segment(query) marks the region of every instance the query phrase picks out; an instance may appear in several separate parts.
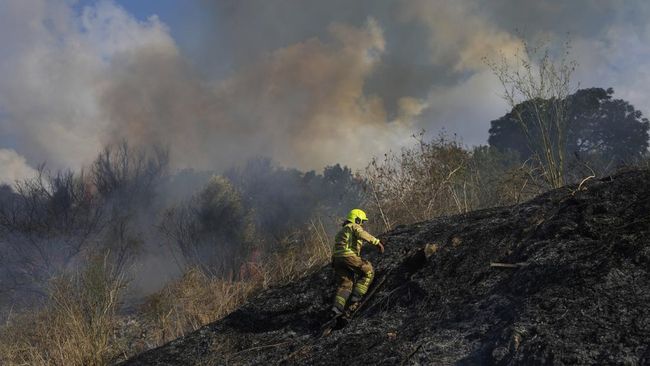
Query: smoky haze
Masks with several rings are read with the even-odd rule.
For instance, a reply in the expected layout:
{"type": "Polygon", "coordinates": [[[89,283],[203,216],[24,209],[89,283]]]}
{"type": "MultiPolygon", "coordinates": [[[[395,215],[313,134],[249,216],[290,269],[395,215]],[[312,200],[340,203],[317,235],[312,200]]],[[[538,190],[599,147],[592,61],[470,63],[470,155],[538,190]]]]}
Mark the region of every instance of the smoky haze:
{"type": "Polygon", "coordinates": [[[591,1],[522,3],[506,0],[488,3],[471,0],[449,2],[411,1],[250,1],[190,2],[173,19],[151,16],[137,18],[115,1],[92,1],[71,5],[70,1],[10,0],[0,4],[0,148],[4,182],[33,174],[35,166],[45,162],[56,168],[79,168],[90,162],[105,145],[127,140],[135,144],[169,146],[173,168],[223,169],[258,156],[267,156],[286,166],[315,170],[339,162],[359,169],[372,157],[410,142],[410,135],[423,128],[433,135],[443,129],[458,136],[468,145],[485,144],[489,122],[508,110],[499,96],[500,86],[481,59],[511,52],[521,45],[522,34],[531,39],[572,35],[575,57],[581,65],[576,75],[582,86],[613,86],[619,95],[643,110],[650,94],[646,52],[650,31],[645,21],[650,10],[644,2],[591,1]]]}
{"type": "Polygon", "coordinates": [[[110,123],[110,138],[133,140],[146,143],[170,144],[173,150],[183,153],[173,155],[174,163],[183,166],[193,165],[203,168],[224,167],[258,155],[270,156],[286,164],[306,168],[345,160],[358,165],[363,164],[354,153],[365,143],[376,146],[390,144],[396,136],[408,136],[407,120],[417,109],[417,102],[405,98],[397,120],[388,121],[381,99],[363,92],[364,80],[372,71],[385,47],[381,29],[375,20],[370,19],[360,28],[334,23],[328,29],[333,39],[330,44],[314,38],[273,51],[258,62],[238,71],[235,75],[218,83],[210,83],[199,78],[177,54],[145,49],[128,58],[115,60],[113,75],[102,95],[101,104],[110,123]]]}

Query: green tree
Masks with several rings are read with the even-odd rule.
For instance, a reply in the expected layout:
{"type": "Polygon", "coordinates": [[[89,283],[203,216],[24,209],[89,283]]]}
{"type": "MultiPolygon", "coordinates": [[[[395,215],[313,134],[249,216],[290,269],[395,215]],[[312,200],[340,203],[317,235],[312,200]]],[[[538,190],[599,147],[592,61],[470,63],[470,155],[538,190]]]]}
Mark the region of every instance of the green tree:
{"type": "Polygon", "coordinates": [[[174,243],[174,252],[179,252],[184,262],[179,266],[199,266],[207,271],[224,273],[230,270],[236,269],[238,265],[247,254],[254,237],[254,229],[251,219],[251,213],[243,206],[239,192],[235,189],[228,179],[220,176],[214,176],[204,189],[185,202],[167,211],[161,225],[162,232],[174,243]]]}
{"type": "MultiPolygon", "coordinates": [[[[613,89],[591,88],[579,90],[566,98],[567,112],[567,135],[565,148],[570,159],[578,158],[594,164],[593,168],[604,170],[613,163],[634,163],[647,154],[649,121],[627,101],[613,98],[613,89]]],[[[524,160],[533,157],[534,153],[527,142],[527,138],[518,120],[517,114],[514,110],[492,122],[488,141],[490,145],[501,150],[516,150],[524,160]]],[[[526,122],[533,118],[532,104],[527,101],[515,107],[526,122]]],[[[532,129],[533,138],[538,138],[536,129],[532,129]]]]}

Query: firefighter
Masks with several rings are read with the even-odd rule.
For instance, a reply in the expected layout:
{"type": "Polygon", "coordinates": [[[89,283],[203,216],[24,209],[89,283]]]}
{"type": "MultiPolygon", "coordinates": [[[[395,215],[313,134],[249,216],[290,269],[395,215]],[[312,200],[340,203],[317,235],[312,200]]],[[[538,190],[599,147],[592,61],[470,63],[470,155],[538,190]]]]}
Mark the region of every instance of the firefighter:
{"type": "Polygon", "coordinates": [[[340,230],[336,235],[332,259],[332,263],[338,283],[338,288],[334,300],[332,311],[335,316],[343,313],[347,303],[349,312],[354,312],[358,306],[361,299],[365,294],[373,279],[374,273],[371,263],[361,258],[360,253],[362,245],[367,242],[378,248],[379,252],[383,254],[384,246],[379,240],[364,230],[362,226],[367,220],[366,213],[359,209],[353,209],[349,213],[340,230]]]}

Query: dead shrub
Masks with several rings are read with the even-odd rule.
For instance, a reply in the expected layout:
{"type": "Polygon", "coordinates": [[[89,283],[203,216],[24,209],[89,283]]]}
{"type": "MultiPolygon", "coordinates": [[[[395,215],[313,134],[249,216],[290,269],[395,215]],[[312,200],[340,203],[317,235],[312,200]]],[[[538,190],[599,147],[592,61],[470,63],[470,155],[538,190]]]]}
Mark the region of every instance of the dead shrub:
{"type": "Polygon", "coordinates": [[[501,152],[484,146],[470,150],[462,146],[459,141],[447,138],[444,134],[431,141],[423,141],[424,132],[416,137],[416,146],[402,149],[399,153],[390,152],[384,155],[384,160],[373,159],[365,171],[366,193],[366,206],[376,219],[370,227],[376,231],[388,230],[397,225],[427,220],[438,216],[469,212],[476,209],[517,203],[540,192],[545,188],[538,184],[538,174],[526,163],[520,164],[515,154],[501,152]]]}

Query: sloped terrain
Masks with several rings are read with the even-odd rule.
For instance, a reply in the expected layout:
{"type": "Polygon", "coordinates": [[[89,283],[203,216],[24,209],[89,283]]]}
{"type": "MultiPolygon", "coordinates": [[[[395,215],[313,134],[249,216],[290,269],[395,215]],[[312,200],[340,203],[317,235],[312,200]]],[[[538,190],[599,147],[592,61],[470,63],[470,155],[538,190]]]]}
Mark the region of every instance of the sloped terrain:
{"type": "Polygon", "coordinates": [[[650,170],[623,172],[609,178],[587,181],[579,192],[575,185],[552,191],[520,205],[478,211],[398,228],[379,237],[387,243],[386,254],[366,253],[380,275],[388,272],[388,279],[362,313],[347,326],[326,337],[320,337],[320,326],[329,307],[335,286],[330,268],[326,267],[295,283],[267,290],[224,319],[204,327],[198,331],[127,361],[125,365],[243,365],[305,364],[309,365],[490,364],[500,365],[521,364],[619,364],[623,365],[650,364],[650,170]],[[431,243],[439,244],[436,254],[427,257],[422,248],[431,243]],[[526,264],[517,268],[490,267],[491,262],[526,264]]]}

